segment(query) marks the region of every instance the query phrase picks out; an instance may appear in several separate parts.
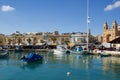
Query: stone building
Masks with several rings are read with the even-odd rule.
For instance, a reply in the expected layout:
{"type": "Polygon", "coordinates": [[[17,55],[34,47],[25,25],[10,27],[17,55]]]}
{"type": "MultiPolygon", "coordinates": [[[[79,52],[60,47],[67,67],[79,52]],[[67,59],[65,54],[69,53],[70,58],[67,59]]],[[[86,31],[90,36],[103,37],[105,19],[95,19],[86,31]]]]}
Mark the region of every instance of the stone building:
{"type": "Polygon", "coordinates": [[[25,38],[24,44],[25,43],[27,45],[42,45],[42,44],[44,40],[44,36],[42,32],[39,32],[35,33],[26,33],[24,34],[25,38]]]}
{"type": "Polygon", "coordinates": [[[66,34],[64,33],[60,35],[58,34],[51,34],[47,35],[48,45],[55,45],[62,44],[66,44],[70,43],[71,35],[72,34],[66,34]]]}
{"type": "Polygon", "coordinates": [[[75,44],[86,43],[87,43],[87,33],[79,32],[75,32],[77,33],[72,33],[71,38],[71,42],[75,44]]]}
{"type": "Polygon", "coordinates": [[[0,46],[6,45],[6,36],[4,34],[0,34],[0,46]]]}
{"type": "Polygon", "coordinates": [[[94,43],[99,44],[101,44],[103,42],[103,38],[102,35],[98,35],[94,36],[94,41],[93,39],[94,43]]]}
{"type": "Polygon", "coordinates": [[[112,24],[112,28],[109,27],[106,21],[104,24],[103,27],[103,43],[107,43],[119,37],[120,35],[120,28],[117,23],[115,19],[112,24]]]}
{"type": "MultiPolygon", "coordinates": [[[[59,34],[59,32],[57,31],[53,32],[40,32],[30,33],[32,32],[23,33],[23,34],[19,32],[13,33],[10,35],[6,35],[5,38],[6,36],[6,40],[4,40],[5,41],[4,44],[13,46],[18,45],[44,45],[42,44],[54,45],[65,44],[69,45],[73,44],[72,45],[76,44],[80,44],[82,43],[86,44],[87,40],[87,33],[79,32],[69,33],[65,33],[59,34]]],[[[92,43],[93,39],[93,37],[90,32],[90,31],[89,29],[89,33],[88,37],[89,37],[88,39],[89,43],[92,43]]],[[[3,45],[3,44],[4,43],[0,44],[3,45]]],[[[2,39],[1,40],[3,41],[2,39]]]]}
{"type": "Polygon", "coordinates": [[[6,44],[9,45],[20,45],[24,44],[25,38],[25,36],[23,34],[19,33],[13,33],[10,35],[6,35],[6,40],[7,38],[6,44]]]}

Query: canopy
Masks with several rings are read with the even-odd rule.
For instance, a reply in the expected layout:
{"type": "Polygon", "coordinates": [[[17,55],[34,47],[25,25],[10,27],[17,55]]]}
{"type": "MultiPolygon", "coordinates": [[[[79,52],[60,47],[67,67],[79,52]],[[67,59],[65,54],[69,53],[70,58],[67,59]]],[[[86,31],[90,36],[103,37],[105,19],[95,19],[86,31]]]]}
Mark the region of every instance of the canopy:
{"type": "Polygon", "coordinates": [[[119,37],[115,39],[109,42],[109,43],[118,44],[120,43],[120,37],[119,37]]]}

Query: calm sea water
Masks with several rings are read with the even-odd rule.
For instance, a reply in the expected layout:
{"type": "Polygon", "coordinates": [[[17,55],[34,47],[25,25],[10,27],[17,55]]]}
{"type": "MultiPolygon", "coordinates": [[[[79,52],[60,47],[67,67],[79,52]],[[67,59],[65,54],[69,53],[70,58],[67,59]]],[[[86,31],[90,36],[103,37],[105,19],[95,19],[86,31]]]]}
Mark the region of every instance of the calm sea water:
{"type": "Polygon", "coordinates": [[[68,55],[57,55],[47,54],[39,53],[44,55],[44,59],[42,62],[38,62],[34,63],[26,64],[22,61],[21,62],[20,57],[27,54],[29,52],[19,53],[10,52],[10,54],[7,58],[1,59],[0,60],[0,80],[120,80],[120,58],[118,57],[108,57],[102,58],[99,56],[92,56],[94,55],[89,56],[73,55],[74,54],[68,55]]]}

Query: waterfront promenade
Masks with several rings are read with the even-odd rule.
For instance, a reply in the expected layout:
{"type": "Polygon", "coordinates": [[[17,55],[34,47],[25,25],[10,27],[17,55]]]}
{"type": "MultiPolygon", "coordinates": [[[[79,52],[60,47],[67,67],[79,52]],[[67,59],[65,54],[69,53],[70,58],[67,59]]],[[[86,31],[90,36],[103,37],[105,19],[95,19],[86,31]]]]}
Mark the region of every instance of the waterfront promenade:
{"type": "MultiPolygon", "coordinates": [[[[100,51],[101,50],[95,52],[95,51],[89,53],[92,55],[98,55],[102,53],[107,54],[113,56],[120,57],[120,51],[106,51],[108,50],[100,51]]],[[[41,52],[50,53],[48,52],[52,49],[47,49],[49,48],[45,49],[22,49],[22,52],[29,52],[27,51],[31,52],[29,51],[34,52],[41,52]]],[[[15,49],[7,49],[10,51],[15,51],[15,49]]]]}
{"type": "MultiPolygon", "coordinates": [[[[32,52],[43,52],[50,53],[48,52],[52,49],[56,49],[56,48],[55,44],[54,46],[50,45],[50,46],[45,47],[47,46],[19,46],[21,47],[20,50],[21,48],[20,52],[29,52],[27,51],[32,52]]],[[[109,51],[111,50],[105,50],[93,49],[95,50],[90,50],[89,53],[91,54],[98,55],[102,53],[103,53],[113,56],[120,56],[120,51],[113,50],[109,51]]],[[[16,51],[16,50],[15,46],[13,46],[5,49],[9,50],[7,51],[16,51]]],[[[2,50],[2,49],[1,48],[1,50],[2,50]]]]}
{"type": "Polygon", "coordinates": [[[93,50],[93,54],[98,55],[102,53],[113,56],[120,56],[120,51],[114,50],[113,51],[107,50],[99,50],[95,49],[97,50],[93,50]]]}
{"type": "Polygon", "coordinates": [[[104,51],[102,52],[110,55],[113,56],[120,56],[120,51],[104,51]]]}

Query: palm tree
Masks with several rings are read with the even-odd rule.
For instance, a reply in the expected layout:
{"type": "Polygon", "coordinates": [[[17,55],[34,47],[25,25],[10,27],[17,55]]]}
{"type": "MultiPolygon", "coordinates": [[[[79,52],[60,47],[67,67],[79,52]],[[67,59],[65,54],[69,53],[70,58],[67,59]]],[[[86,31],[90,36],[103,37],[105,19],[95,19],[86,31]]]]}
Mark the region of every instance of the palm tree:
{"type": "Polygon", "coordinates": [[[2,45],[3,41],[1,39],[0,41],[0,45],[2,45]]]}
{"type": "Polygon", "coordinates": [[[12,41],[11,39],[8,39],[8,44],[10,45],[12,41]]]}
{"type": "Polygon", "coordinates": [[[22,40],[19,36],[18,41],[18,45],[21,45],[19,44],[23,41],[22,40]]]}
{"type": "Polygon", "coordinates": [[[57,41],[56,37],[52,37],[51,40],[52,38],[53,43],[55,43],[56,39],[57,41]]]}
{"type": "Polygon", "coordinates": [[[68,38],[66,38],[64,42],[64,43],[68,45],[69,41],[70,42],[68,38]]]}
{"type": "Polygon", "coordinates": [[[33,45],[36,45],[37,41],[37,38],[35,36],[33,39],[33,45]]]}
{"type": "Polygon", "coordinates": [[[41,40],[42,46],[45,41],[43,40],[41,40]]]}
{"type": "Polygon", "coordinates": [[[27,40],[30,46],[31,40],[29,37],[27,40]]]}

